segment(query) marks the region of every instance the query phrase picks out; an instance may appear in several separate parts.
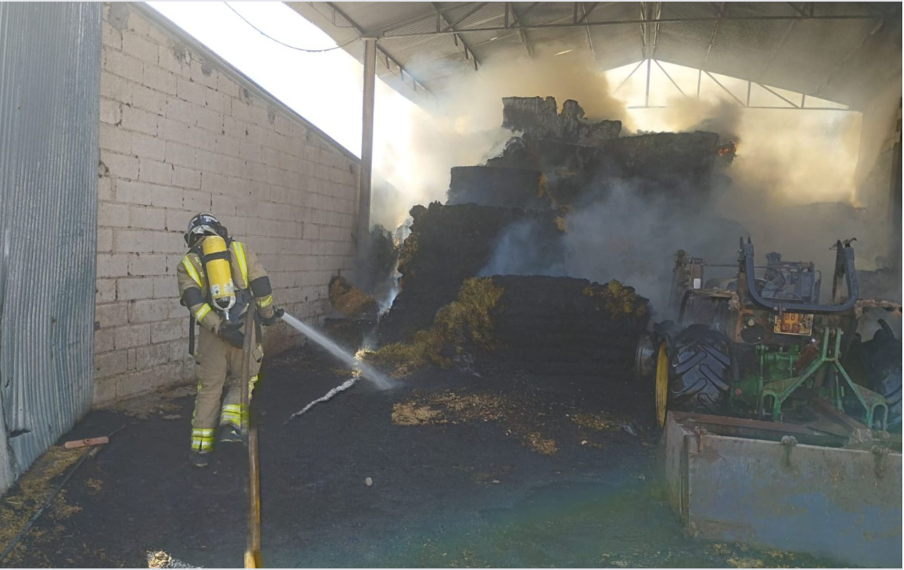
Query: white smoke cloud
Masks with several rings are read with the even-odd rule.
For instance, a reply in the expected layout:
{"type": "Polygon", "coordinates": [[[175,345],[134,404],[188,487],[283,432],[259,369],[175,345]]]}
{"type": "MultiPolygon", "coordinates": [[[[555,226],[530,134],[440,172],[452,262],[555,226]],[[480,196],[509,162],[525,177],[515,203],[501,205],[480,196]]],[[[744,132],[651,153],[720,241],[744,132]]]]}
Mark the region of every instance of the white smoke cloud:
{"type": "Polygon", "coordinates": [[[445,200],[450,167],[479,164],[499,153],[511,133],[501,128],[503,96],[554,96],[560,106],[568,99],[577,99],[590,119],[618,119],[624,121],[623,136],[632,130],[643,132],[707,130],[739,142],[738,155],[727,173],[733,179],[730,189],[700,208],[678,214],[672,206],[638,198],[626,182],[605,199],[597,196],[567,216],[569,260],[554,266],[536,266],[530,222],[516,224],[500,236],[496,253],[484,273],[536,273],[582,277],[598,281],[616,279],[636,287],[641,294],[662,302],[662,292],[667,290],[674,252],[681,247],[696,256],[732,263],[736,257],[738,238],[751,236],[761,262],[769,251],[779,251],[786,260],[812,261],[829,277],[834,261],[834,240],[855,237],[859,270],[879,267],[893,242],[882,189],[863,187],[882,145],[860,143],[880,137],[881,125],[890,125],[900,89],[885,98],[889,121],[872,120],[865,131],[859,114],[833,111],[747,110],[724,98],[671,100],[667,109],[635,111],[610,95],[606,77],[577,56],[549,58],[485,63],[480,72],[463,78],[429,108],[418,111],[405,126],[408,137],[386,132],[381,174],[397,187],[396,199],[386,200],[375,217],[390,227],[404,219],[411,205],[445,200]]]}

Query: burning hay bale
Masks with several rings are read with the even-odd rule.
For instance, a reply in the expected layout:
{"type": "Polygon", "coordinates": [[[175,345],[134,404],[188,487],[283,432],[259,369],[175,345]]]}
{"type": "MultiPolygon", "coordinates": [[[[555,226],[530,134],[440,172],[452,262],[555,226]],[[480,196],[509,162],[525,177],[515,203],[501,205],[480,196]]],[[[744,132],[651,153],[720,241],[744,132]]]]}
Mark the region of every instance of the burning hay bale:
{"type": "Polygon", "coordinates": [[[393,368],[393,376],[403,376],[427,364],[431,364],[446,368],[463,355],[476,350],[490,350],[493,346],[492,330],[493,326],[491,313],[504,292],[489,279],[472,278],[464,282],[456,300],[441,309],[430,327],[416,332],[411,343],[399,342],[387,345],[375,352],[368,354],[368,360],[386,368],[393,368]]]}
{"type": "Polygon", "coordinates": [[[524,156],[537,156],[534,167],[541,171],[548,180],[549,195],[557,205],[573,204],[590,189],[606,192],[617,185],[630,184],[640,195],[674,198],[696,205],[707,199],[714,189],[726,181],[719,176],[719,165],[727,164],[729,159],[719,156],[720,138],[715,133],[696,132],[692,133],[656,133],[606,140],[597,146],[589,147],[555,140],[541,139],[527,143],[531,151],[524,156]]]}
{"type": "Polygon", "coordinates": [[[522,168],[492,167],[485,166],[465,166],[451,168],[451,181],[447,203],[450,205],[472,203],[491,207],[515,207],[544,210],[552,208],[552,202],[549,196],[546,179],[539,171],[522,168]]]}
{"type": "Polygon", "coordinates": [[[526,138],[559,140],[587,146],[594,146],[603,141],[617,138],[622,128],[621,121],[608,121],[590,122],[584,116],[584,109],[574,100],[565,101],[561,114],[557,113],[557,104],[554,97],[541,98],[507,97],[503,99],[503,126],[516,132],[522,132],[526,138]]]}
{"type": "Polygon", "coordinates": [[[516,361],[539,373],[596,375],[605,370],[628,370],[632,365],[634,348],[650,317],[648,300],[636,294],[635,290],[614,280],[602,285],[581,279],[561,277],[508,275],[491,278],[506,291],[495,314],[494,338],[498,345],[493,357],[509,361],[516,361]]]}
{"type": "Polygon", "coordinates": [[[334,276],[330,281],[328,289],[330,301],[334,309],[347,318],[356,319],[375,319],[378,311],[378,305],[374,298],[351,284],[343,276],[334,276]]]}
{"type": "Polygon", "coordinates": [[[430,326],[438,310],[454,300],[465,280],[477,276],[489,263],[497,245],[497,239],[501,232],[515,222],[531,222],[536,230],[534,254],[540,263],[563,259],[565,253],[559,239],[562,233],[555,221],[559,213],[553,210],[541,212],[517,209],[494,208],[472,204],[447,206],[432,202],[428,209],[418,205],[411,210],[412,219],[411,234],[402,246],[398,267],[401,292],[395,300],[390,311],[380,320],[378,334],[382,345],[412,339],[415,333],[430,326]]]}
{"type": "Polygon", "coordinates": [[[474,358],[485,357],[518,362],[538,371],[556,374],[598,374],[606,368],[627,369],[631,366],[634,346],[646,327],[649,316],[648,301],[616,281],[601,285],[586,280],[561,277],[508,275],[465,280],[456,301],[439,310],[432,325],[415,333],[412,341],[389,344],[367,357],[374,363],[393,370],[395,376],[404,376],[427,364],[447,368],[458,362],[471,362],[474,358]]]}
{"type": "MultiPolygon", "coordinates": [[[[622,137],[620,121],[589,121],[577,101],[566,101],[560,114],[554,98],[504,98],[503,126],[520,134],[509,141],[502,155],[488,160],[486,166],[453,167],[447,205],[437,203],[411,208],[412,230],[399,255],[400,293],[379,323],[378,338],[383,347],[374,357],[403,375],[425,364],[444,366],[485,354],[538,367],[550,373],[599,373],[604,365],[614,369],[629,369],[634,345],[649,319],[648,301],[616,281],[601,285],[580,279],[534,275],[564,275],[577,269],[588,275],[582,230],[589,223],[585,212],[628,188],[643,201],[649,198],[694,208],[710,198],[720,179],[719,165],[729,163],[732,156],[716,133],[661,133],[622,137]],[[452,307],[468,308],[459,295],[472,278],[495,274],[490,283],[504,292],[489,312],[491,335],[476,343],[468,326],[442,324],[452,307]]],[[[624,266],[623,257],[635,255],[630,240],[614,233],[603,240],[595,239],[595,256],[604,248],[617,248],[617,261],[624,266]]]]}
{"type": "MultiPolygon", "coordinates": [[[[620,183],[636,186],[640,194],[679,198],[678,203],[692,202],[698,204],[709,197],[714,189],[729,182],[719,172],[719,166],[730,164],[736,151],[733,143],[723,144],[718,134],[705,132],[679,133],[657,133],[620,137],[621,124],[617,121],[590,122],[585,119],[580,105],[572,100],[566,101],[561,114],[556,114],[555,98],[504,98],[503,126],[523,134],[510,140],[501,156],[488,160],[487,167],[532,170],[541,172],[548,184],[548,197],[557,206],[573,204],[589,190],[605,191],[620,183]]],[[[494,200],[491,205],[533,207],[517,200],[504,202],[505,197],[513,198],[512,194],[498,193],[492,196],[484,196],[483,200],[494,200]]],[[[470,193],[474,203],[489,203],[472,196],[480,191],[476,185],[470,193]]],[[[457,187],[454,193],[450,191],[450,204],[453,197],[463,193],[457,187]]]]}

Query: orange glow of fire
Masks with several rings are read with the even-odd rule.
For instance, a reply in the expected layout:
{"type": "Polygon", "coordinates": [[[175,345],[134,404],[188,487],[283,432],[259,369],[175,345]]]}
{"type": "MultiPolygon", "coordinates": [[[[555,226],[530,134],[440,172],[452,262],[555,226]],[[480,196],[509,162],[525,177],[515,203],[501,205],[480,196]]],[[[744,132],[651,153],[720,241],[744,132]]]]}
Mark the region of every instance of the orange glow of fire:
{"type": "Polygon", "coordinates": [[[739,146],[738,143],[733,142],[729,142],[721,147],[717,150],[718,156],[722,157],[735,155],[739,146]]]}

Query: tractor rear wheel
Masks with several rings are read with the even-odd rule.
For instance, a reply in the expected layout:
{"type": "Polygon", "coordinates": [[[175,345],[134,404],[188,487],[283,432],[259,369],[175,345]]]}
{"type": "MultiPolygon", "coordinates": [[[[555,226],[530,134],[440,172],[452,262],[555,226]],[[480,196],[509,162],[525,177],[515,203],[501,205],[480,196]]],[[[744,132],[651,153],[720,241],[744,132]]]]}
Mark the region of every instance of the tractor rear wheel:
{"type": "Polygon", "coordinates": [[[675,336],[670,352],[669,408],[684,411],[715,414],[723,414],[727,406],[729,389],[730,369],[729,340],[727,336],[704,325],[696,324],[688,327],[675,336]]]}
{"type": "Polygon", "coordinates": [[[862,344],[860,353],[866,376],[867,386],[875,392],[885,397],[888,407],[888,419],[887,423],[889,430],[900,431],[902,423],[902,346],[901,341],[895,338],[894,333],[885,321],[880,319],[879,322],[882,328],[876,332],[872,340],[862,344]]]}

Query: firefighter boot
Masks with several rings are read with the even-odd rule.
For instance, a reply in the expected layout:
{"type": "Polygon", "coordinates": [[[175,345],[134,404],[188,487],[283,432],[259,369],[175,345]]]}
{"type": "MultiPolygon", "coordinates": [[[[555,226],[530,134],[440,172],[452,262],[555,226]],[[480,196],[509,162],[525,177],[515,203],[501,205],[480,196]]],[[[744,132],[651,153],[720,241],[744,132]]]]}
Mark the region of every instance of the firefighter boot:
{"type": "Polygon", "coordinates": [[[201,468],[208,466],[209,462],[209,453],[205,452],[206,453],[197,452],[193,451],[190,455],[190,461],[193,466],[201,468]]]}
{"type": "Polygon", "coordinates": [[[240,429],[234,426],[227,424],[221,425],[219,430],[218,441],[225,443],[233,443],[237,442],[239,443],[244,442],[240,429]]]}

